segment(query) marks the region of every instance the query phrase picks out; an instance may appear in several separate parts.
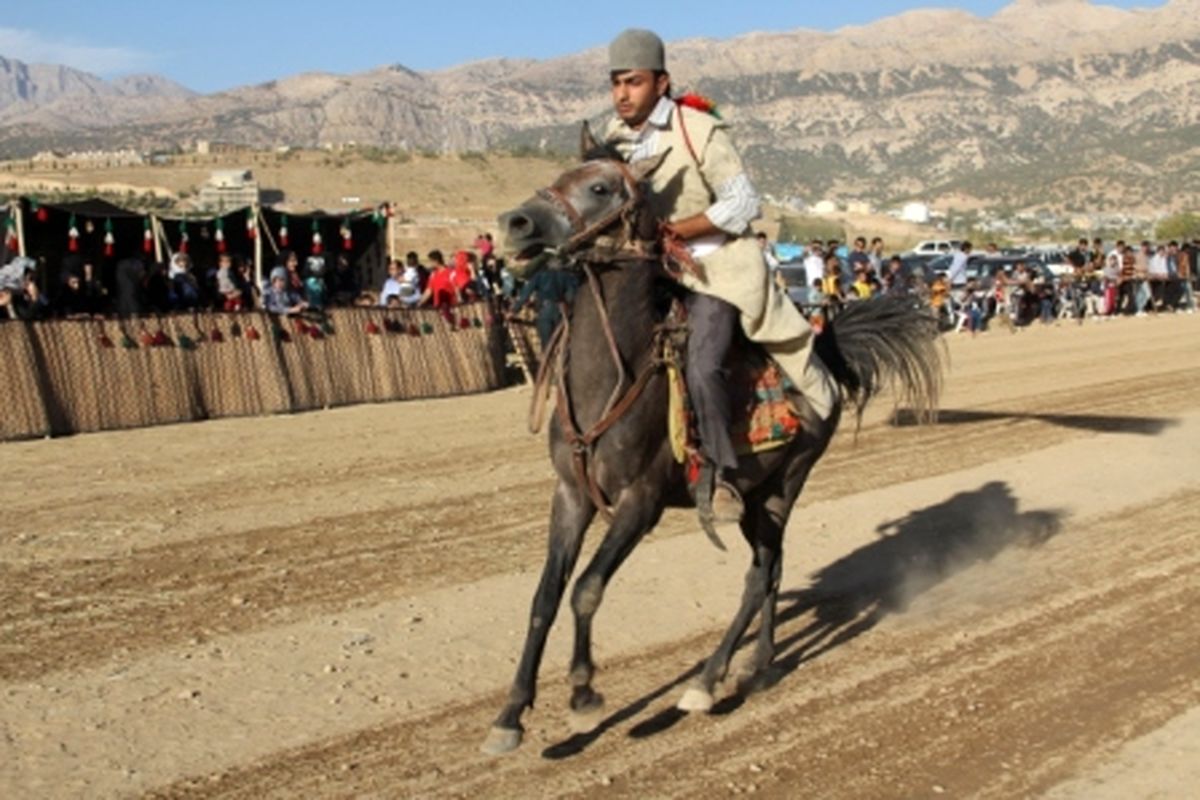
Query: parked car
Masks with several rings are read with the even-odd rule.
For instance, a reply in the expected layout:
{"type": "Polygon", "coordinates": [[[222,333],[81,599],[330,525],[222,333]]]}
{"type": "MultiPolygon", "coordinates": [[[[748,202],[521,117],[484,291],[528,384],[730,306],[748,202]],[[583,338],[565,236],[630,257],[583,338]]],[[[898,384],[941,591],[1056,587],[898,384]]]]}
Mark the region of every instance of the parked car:
{"type": "Polygon", "coordinates": [[[795,303],[806,303],[808,298],[808,286],[803,258],[780,263],[778,270],[784,280],[788,297],[795,303]]]}
{"type": "Polygon", "coordinates": [[[919,255],[947,253],[960,249],[964,240],[952,239],[946,240],[927,240],[919,242],[908,254],[919,255]]]}

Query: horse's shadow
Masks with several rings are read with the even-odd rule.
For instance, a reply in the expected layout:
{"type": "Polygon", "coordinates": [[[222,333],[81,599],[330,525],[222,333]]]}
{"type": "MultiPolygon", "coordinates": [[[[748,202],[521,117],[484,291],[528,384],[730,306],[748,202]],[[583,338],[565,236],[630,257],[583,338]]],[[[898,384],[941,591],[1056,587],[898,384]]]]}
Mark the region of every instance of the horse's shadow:
{"type": "MultiPolygon", "coordinates": [[[[1116,433],[1154,436],[1177,424],[1179,420],[1157,417],[1121,415],[1030,413],[1032,412],[940,409],[936,417],[938,425],[975,424],[996,421],[1006,421],[1015,422],[1027,420],[1042,422],[1061,427],[1100,433],[1116,433]]],[[[894,411],[890,419],[892,425],[898,427],[909,427],[921,424],[921,417],[911,409],[901,408],[894,411]]]]}
{"type": "MultiPolygon", "coordinates": [[[[1059,532],[1064,512],[1057,510],[1018,511],[1018,502],[1007,483],[995,481],[878,526],[879,538],[815,573],[809,587],[780,594],[777,633],[782,633],[791,623],[811,614],[811,621],[777,639],[776,657],[767,675],[758,677],[754,690],[780,682],[804,664],[869,631],[889,614],[903,612],[912,600],[962,570],[991,559],[1010,547],[1037,547],[1059,532]]],[[[574,735],[543,750],[544,758],[566,758],[581,752],[609,730],[641,713],[653,703],[700,673],[702,661],[604,718],[594,730],[574,735]]],[[[638,723],[628,732],[631,737],[644,738],[667,730],[687,715],[670,705],[638,723]]],[[[741,691],[718,702],[711,713],[729,714],[744,703],[747,695],[741,691]]],[[[752,642],[752,631],[739,646],[752,642]]]]}

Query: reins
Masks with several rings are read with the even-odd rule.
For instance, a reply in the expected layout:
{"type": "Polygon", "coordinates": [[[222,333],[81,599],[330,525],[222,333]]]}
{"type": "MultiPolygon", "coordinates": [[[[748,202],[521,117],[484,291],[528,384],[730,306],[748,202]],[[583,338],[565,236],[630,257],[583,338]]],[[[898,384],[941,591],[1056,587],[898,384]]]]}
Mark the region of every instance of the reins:
{"type": "MultiPolygon", "coordinates": [[[[657,261],[658,257],[634,235],[634,213],[641,203],[642,195],[637,180],[624,162],[612,161],[621,172],[629,194],[625,202],[590,225],[585,225],[582,216],[561,190],[551,187],[537,191],[537,196],[561,210],[571,223],[572,235],[556,253],[581,270],[595,303],[610,355],[617,374],[617,380],[597,421],[585,430],[576,422],[567,377],[571,328],[570,315],[566,313],[543,353],[531,402],[529,428],[535,433],[540,427],[542,410],[548,394],[551,371],[555,373],[556,413],[564,439],[572,450],[572,467],[578,485],[587,492],[594,505],[608,522],[613,522],[613,511],[590,465],[598,440],[630,410],[640,397],[656,372],[668,363],[663,344],[671,326],[660,324],[655,326],[652,353],[631,382],[614,333],[602,289],[594,267],[598,265],[618,266],[657,261]],[[620,234],[605,243],[600,234],[619,221],[623,223],[620,234]],[[580,249],[589,242],[593,247],[580,249]]],[[[685,269],[692,265],[685,246],[668,238],[662,243],[663,263],[675,262],[685,269]]]]}
{"type": "Polygon", "coordinates": [[[622,204],[590,225],[585,225],[582,217],[563,193],[554,187],[538,190],[537,195],[561,210],[571,222],[572,236],[557,252],[582,271],[598,312],[608,350],[617,373],[617,379],[597,421],[584,431],[576,421],[569,388],[566,381],[571,328],[570,315],[566,313],[547,346],[539,366],[530,413],[530,429],[536,431],[540,426],[540,414],[548,391],[551,372],[555,372],[556,412],[564,438],[572,451],[572,465],[578,485],[587,491],[594,505],[609,523],[614,518],[611,506],[595,477],[595,470],[589,468],[596,442],[630,410],[661,365],[656,335],[655,353],[642,367],[632,382],[616,341],[603,292],[593,264],[600,263],[614,265],[652,260],[634,241],[632,214],[640,204],[642,196],[636,179],[623,162],[613,161],[621,171],[629,195],[622,204]],[[581,250],[582,245],[595,242],[602,233],[619,221],[623,222],[621,234],[608,246],[581,250]]]}

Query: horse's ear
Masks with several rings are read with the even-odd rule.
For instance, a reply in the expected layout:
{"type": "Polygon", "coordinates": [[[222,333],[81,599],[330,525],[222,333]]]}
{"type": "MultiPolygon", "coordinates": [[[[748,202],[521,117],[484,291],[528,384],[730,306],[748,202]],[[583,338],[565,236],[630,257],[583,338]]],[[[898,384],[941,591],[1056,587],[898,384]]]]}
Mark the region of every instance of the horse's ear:
{"type": "Polygon", "coordinates": [[[586,160],[598,150],[600,146],[592,134],[589,123],[585,119],[581,126],[580,151],[580,160],[586,160]]]}
{"type": "Polygon", "coordinates": [[[639,182],[643,181],[650,177],[663,163],[672,149],[668,147],[666,150],[654,156],[648,158],[640,159],[630,164],[631,171],[639,182]]]}

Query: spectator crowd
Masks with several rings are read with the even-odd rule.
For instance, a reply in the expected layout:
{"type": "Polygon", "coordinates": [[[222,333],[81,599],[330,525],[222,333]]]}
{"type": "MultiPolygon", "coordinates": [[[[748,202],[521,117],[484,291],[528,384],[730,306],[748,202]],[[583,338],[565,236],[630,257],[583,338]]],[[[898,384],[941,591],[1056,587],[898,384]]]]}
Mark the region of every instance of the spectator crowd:
{"type": "Polygon", "coordinates": [[[1141,317],[1167,312],[1195,313],[1200,240],[1131,244],[1118,240],[1110,248],[1100,239],[1081,239],[1063,255],[1062,264],[1049,264],[1043,252],[1035,250],[1002,251],[992,242],[978,255],[968,241],[940,261],[911,254],[885,256],[883,239],[858,237],[848,249],[837,240],[809,242],[798,259],[782,265],[763,234],[759,240],[778,287],[790,295],[818,327],[846,305],[880,294],[911,295],[927,303],[937,313],[942,329],[976,333],[994,324],[1013,330],[1036,323],[1057,324],[1066,319],[1103,321],[1119,316],[1141,317]]]}
{"type": "Polygon", "coordinates": [[[518,283],[496,255],[491,234],[480,234],[471,246],[454,251],[448,260],[439,249],[428,252],[423,260],[415,251],[389,263],[385,282],[376,290],[364,285],[357,268],[346,254],[303,257],[291,250],[282,250],[260,286],[255,282],[253,260],[234,253],[220,253],[213,264],[196,265],[187,253],[177,252],[165,263],[151,263],[139,258],[127,258],[105,266],[108,274],[102,275],[95,264],[77,254],[66,255],[53,281],[33,258],[19,257],[0,267],[0,320],[71,319],[209,310],[222,311],[261,310],[277,314],[317,312],[331,306],[375,306],[391,308],[431,307],[446,310],[463,302],[500,296],[516,299],[518,283]]]}

